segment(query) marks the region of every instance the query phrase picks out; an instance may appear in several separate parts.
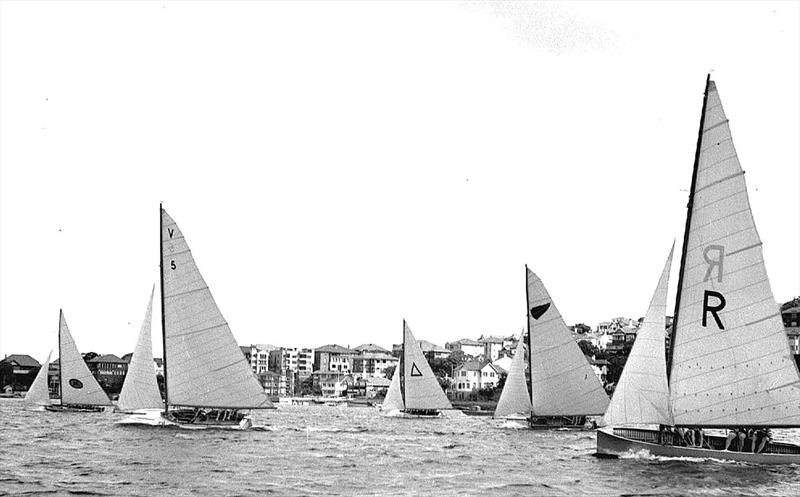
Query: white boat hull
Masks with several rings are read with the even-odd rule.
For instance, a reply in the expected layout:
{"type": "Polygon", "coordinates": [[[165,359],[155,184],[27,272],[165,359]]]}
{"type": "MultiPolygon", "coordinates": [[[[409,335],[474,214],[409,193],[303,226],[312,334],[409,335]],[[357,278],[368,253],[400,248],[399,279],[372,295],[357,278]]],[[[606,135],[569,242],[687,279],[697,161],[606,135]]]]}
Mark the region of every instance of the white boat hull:
{"type": "Polygon", "coordinates": [[[174,427],[193,430],[212,429],[243,430],[250,429],[253,425],[252,420],[249,416],[245,416],[238,424],[228,423],[207,423],[199,424],[179,423],[165,417],[163,409],[144,409],[135,411],[123,419],[116,422],[116,424],[123,425],[134,425],[164,427],[174,427]]]}
{"type": "MultiPolygon", "coordinates": [[[[770,449],[782,453],[757,453],[672,445],[656,443],[658,434],[657,430],[603,428],[597,430],[597,455],[601,457],[608,457],[633,456],[641,454],[662,457],[710,459],[734,461],[759,464],[800,464],[800,446],[778,443],[769,444],[770,449]],[[636,440],[622,435],[631,435],[635,433],[638,438],[649,438],[654,441],[636,440]]],[[[724,442],[721,437],[708,437],[714,446],[724,442]]]]}

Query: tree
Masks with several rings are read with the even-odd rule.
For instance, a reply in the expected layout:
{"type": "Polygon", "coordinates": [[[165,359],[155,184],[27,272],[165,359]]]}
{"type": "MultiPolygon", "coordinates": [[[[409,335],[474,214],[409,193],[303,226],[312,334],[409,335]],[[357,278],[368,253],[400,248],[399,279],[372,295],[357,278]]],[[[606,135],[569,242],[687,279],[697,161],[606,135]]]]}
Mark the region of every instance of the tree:
{"type": "Polygon", "coordinates": [[[384,369],[385,378],[390,379],[392,378],[396,368],[396,366],[389,366],[384,369]]]}
{"type": "Polygon", "coordinates": [[[496,386],[496,389],[500,391],[503,389],[508,375],[504,372],[500,372],[499,375],[498,382],[496,386]]]}

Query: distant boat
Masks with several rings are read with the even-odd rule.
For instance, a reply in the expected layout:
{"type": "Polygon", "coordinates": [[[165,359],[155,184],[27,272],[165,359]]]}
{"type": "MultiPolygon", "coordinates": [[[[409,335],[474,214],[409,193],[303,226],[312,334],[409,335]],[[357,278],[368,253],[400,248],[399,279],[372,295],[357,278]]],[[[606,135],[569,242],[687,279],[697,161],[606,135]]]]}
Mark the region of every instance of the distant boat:
{"type": "MultiPolygon", "coordinates": [[[[752,217],[744,176],[733,145],[730,128],[715,84],[708,76],[706,82],[686,222],[668,362],[638,360],[648,350],[658,346],[654,342],[637,340],[632,351],[634,371],[625,378],[624,401],[615,402],[607,415],[609,423],[615,425],[597,431],[597,455],[614,457],[628,453],[648,452],[656,456],[711,458],[756,463],[800,463],[800,445],[770,442],[766,428],[800,428],[800,374],[789,350],[779,307],[772,294],[764,263],[761,242],[752,217]],[[741,437],[731,432],[728,438],[709,436],[680,438],[676,431],[689,429],[701,436],[701,428],[745,428],[741,437]],[[640,414],[630,407],[632,398],[645,398],[659,407],[640,414]],[[655,422],[666,426],[666,430],[618,426],[655,422]],[[668,412],[664,412],[663,376],[669,379],[668,412]],[[646,391],[654,385],[660,385],[652,395],[646,391]],[[756,436],[747,436],[748,429],[756,429],[756,436]],[[649,382],[644,381],[647,375],[654,376],[649,382]]],[[[659,314],[666,291],[663,274],[654,301],[659,314]]]]}
{"type": "Polygon", "coordinates": [[[602,385],[572,335],[539,277],[525,266],[528,325],[527,344],[529,353],[530,383],[526,382],[523,341],[519,340],[506,382],[494,414],[495,418],[527,420],[530,427],[535,429],[584,428],[587,416],[603,414],[608,404],[608,397],[602,385]]]}
{"type": "Polygon", "coordinates": [[[140,415],[127,418],[120,423],[128,423],[196,428],[227,428],[246,429],[252,425],[252,420],[241,411],[245,410],[274,408],[244,356],[196,265],[186,240],[175,222],[164,209],[160,207],[161,244],[161,297],[165,390],[164,409],[160,411],[149,410],[140,415]]]}
{"type": "Polygon", "coordinates": [[[158,387],[152,352],[151,324],[153,296],[155,287],[153,287],[144,319],[117,404],[120,411],[127,412],[145,409],[162,409],[164,404],[158,387]]]}
{"type": "Polygon", "coordinates": [[[437,417],[441,415],[442,410],[453,409],[426,359],[421,349],[404,319],[403,324],[403,344],[400,362],[394,372],[390,386],[382,406],[382,411],[386,412],[388,416],[411,417],[437,417]]]}
{"type": "Polygon", "coordinates": [[[46,410],[59,412],[102,412],[112,405],[110,400],[88,368],[71,335],[62,310],[59,311],[59,369],[60,387],[59,391],[60,405],[45,405],[46,410]]]}
{"type": "Polygon", "coordinates": [[[29,388],[24,398],[27,403],[39,405],[49,405],[50,401],[48,381],[48,373],[51,356],[51,352],[50,352],[38,372],[33,382],[29,388]]]}

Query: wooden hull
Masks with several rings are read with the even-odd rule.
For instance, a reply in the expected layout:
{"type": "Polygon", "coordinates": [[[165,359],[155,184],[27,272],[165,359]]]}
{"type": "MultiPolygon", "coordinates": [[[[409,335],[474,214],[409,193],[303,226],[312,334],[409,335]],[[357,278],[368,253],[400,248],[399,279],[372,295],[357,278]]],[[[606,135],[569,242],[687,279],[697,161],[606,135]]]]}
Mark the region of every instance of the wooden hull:
{"type": "Polygon", "coordinates": [[[187,417],[180,415],[183,410],[169,411],[166,415],[162,409],[145,409],[136,412],[117,422],[117,424],[126,425],[135,425],[165,427],[173,427],[196,430],[211,429],[240,430],[245,430],[252,427],[252,418],[245,416],[232,420],[221,421],[216,419],[187,419],[187,417]]]}
{"type": "Polygon", "coordinates": [[[45,410],[53,412],[104,412],[108,409],[112,409],[112,406],[87,406],[55,405],[44,405],[45,410]]]}
{"type": "Polygon", "coordinates": [[[654,430],[634,429],[615,429],[606,428],[597,430],[597,450],[596,455],[600,457],[616,457],[636,454],[644,452],[652,456],[726,460],[759,464],[800,464],[800,446],[781,443],[769,443],[767,448],[770,452],[759,453],[732,451],[723,449],[725,441],[722,437],[707,436],[710,446],[719,448],[705,448],[671,445],[657,443],[658,437],[658,431],[654,430]]]}

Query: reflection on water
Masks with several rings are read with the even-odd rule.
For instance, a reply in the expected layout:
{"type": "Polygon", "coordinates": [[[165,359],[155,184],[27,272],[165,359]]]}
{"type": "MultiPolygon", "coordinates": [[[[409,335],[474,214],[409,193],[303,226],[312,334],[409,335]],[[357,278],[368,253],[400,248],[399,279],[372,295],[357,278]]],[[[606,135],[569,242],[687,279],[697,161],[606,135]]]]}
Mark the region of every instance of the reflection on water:
{"type": "Polygon", "coordinates": [[[293,406],[254,414],[257,429],[246,431],[203,431],[115,425],[121,414],[52,413],[25,406],[20,400],[0,400],[0,495],[242,495],[486,495],[497,496],[522,495],[725,495],[800,496],[800,468],[793,466],[770,467],[710,461],[664,460],[642,454],[619,460],[594,458],[594,432],[555,432],[520,430],[482,416],[417,420],[385,418],[370,408],[342,408],[323,406],[293,406]]]}

